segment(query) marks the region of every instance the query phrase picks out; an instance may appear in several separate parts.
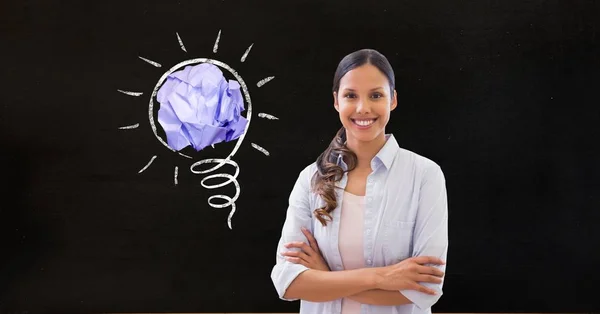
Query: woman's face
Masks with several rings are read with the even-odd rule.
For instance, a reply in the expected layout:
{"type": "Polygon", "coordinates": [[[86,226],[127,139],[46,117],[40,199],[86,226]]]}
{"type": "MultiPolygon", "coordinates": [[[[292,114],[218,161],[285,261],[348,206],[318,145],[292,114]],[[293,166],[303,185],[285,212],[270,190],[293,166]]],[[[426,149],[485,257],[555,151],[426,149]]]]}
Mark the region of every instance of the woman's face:
{"type": "Polygon", "coordinates": [[[397,105],[397,100],[396,91],[391,91],[389,83],[386,76],[377,68],[370,64],[365,64],[350,71],[345,74],[340,81],[340,85],[338,93],[334,92],[334,105],[339,114],[342,123],[346,130],[347,140],[352,141],[369,142],[381,137],[385,139],[385,127],[389,121],[390,113],[397,105]]]}

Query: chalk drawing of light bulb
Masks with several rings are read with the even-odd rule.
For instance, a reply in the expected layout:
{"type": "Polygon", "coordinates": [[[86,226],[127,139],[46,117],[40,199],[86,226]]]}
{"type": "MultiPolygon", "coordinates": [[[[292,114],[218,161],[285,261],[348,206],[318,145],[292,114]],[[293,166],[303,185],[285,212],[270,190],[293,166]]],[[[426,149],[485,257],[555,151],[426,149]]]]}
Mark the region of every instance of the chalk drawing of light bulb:
{"type": "MultiPolygon", "coordinates": [[[[240,195],[240,186],[237,180],[240,171],[239,166],[232,158],[241,146],[249,128],[252,115],[252,104],[248,87],[241,76],[228,64],[212,58],[195,58],[178,62],[161,76],[151,92],[148,110],[149,125],[157,140],[169,150],[189,159],[195,159],[180,151],[191,148],[198,152],[222,143],[235,142],[235,146],[225,158],[214,157],[204,158],[193,163],[190,167],[192,174],[205,175],[216,171],[226,165],[233,167],[234,173],[217,173],[208,175],[201,180],[201,185],[207,189],[216,189],[231,184],[235,185],[235,194],[231,196],[219,194],[208,197],[208,205],[217,209],[231,207],[227,220],[228,227],[232,230],[232,218],[236,210],[236,201],[240,195]],[[225,181],[208,185],[207,181],[216,179],[225,181]],[[223,70],[234,78],[226,80],[223,70]],[[197,169],[205,165],[214,165],[207,169],[197,169]],[[166,140],[159,134],[159,125],[166,140]],[[219,199],[221,203],[214,202],[219,199]],[[155,108],[159,108],[157,114],[155,108]]],[[[127,96],[139,97],[144,93],[117,89],[127,96]]],[[[267,150],[255,143],[251,143],[252,147],[267,156],[271,155],[267,150]]],[[[158,68],[163,65],[139,55],[140,59],[158,68]]],[[[265,113],[259,113],[257,117],[272,120],[279,120],[275,116],[265,113]]],[[[144,172],[156,159],[158,155],[153,155],[150,160],[138,173],[144,172]]],[[[275,77],[269,76],[255,84],[260,88],[275,77]]],[[[212,52],[217,53],[221,34],[219,30],[212,52]]],[[[244,62],[254,44],[250,44],[239,61],[244,62]]],[[[139,123],[118,128],[121,130],[139,129],[139,123]]],[[[185,46],[179,34],[176,33],[180,48],[187,53],[185,46]]],[[[174,166],[174,185],[178,184],[178,167],[174,166]]]]}

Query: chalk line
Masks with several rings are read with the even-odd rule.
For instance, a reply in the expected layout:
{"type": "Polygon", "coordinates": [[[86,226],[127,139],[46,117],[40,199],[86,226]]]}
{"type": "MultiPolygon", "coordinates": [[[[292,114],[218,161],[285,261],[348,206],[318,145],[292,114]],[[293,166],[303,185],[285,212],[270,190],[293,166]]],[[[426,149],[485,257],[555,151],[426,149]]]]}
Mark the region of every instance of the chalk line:
{"type": "Polygon", "coordinates": [[[269,76],[271,77],[268,77],[259,81],[257,84],[257,87],[261,87],[276,77],[273,76],[269,76]]]}
{"type": "Polygon", "coordinates": [[[147,169],[153,162],[157,157],[155,154],[150,160],[138,173],[141,173],[147,169]]]}
{"type": "Polygon", "coordinates": [[[124,130],[134,129],[139,127],[139,123],[136,123],[136,124],[125,126],[119,127],[119,129],[124,130]]]}
{"type": "Polygon", "coordinates": [[[241,62],[245,62],[246,59],[252,47],[253,47],[253,42],[247,49],[241,58],[241,62]]]}
{"type": "Polygon", "coordinates": [[[218,35],[215,42],[213,49],[213,53],[216,53],[217,52],[220,39],[221,34],[221,30],[219,30],[218,35]]]}
{"type": "Polygon", "coordinates": [[[257,150],[261,152],[267,156],[271,155],[270,154],[267,150],[260,146],[254,143],[251,143],[251,146],[257,150]]]}
{"type": "Polygon", "coordinates": [[[135,96],[135,97],[143,95],[143,92],[123,91],[125,90],[116,89],[120,92],[127,95],[131,96],[135,96]]]}
{"type": "Polygon", "coordinates": [[[263,118],[269,119],[272,120],[277,120],[280,119],[272,115],[265,113],[258,113],[258,117],[263,118]]]}
{"type": "Polygon", "coordinates": [[[187,52],[187,51],[181,38],[179,34],[176,31],[177,38],[181,49],[185,52],[187,52]]]}
{"type": "Polygon", "coordinates": [[[139,56],[140,59],[156,67],[161,67],[161,64],[158,63],[154,61],[147,59],[143,57],[139,56]]]}

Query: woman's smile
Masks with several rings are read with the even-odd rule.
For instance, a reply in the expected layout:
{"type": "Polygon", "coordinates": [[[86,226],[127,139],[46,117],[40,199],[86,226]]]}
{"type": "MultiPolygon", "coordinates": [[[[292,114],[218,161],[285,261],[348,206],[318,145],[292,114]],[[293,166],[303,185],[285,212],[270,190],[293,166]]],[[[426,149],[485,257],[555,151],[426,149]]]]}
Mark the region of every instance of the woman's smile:
{"type": "Polygon", "coordinates": [[[352,121],[355,127],[361,130],[367,129],[371,127],[371,125],[378,119],[376,118],[363,118],[351,119],[353,118],[349,119],[352,121]]]}

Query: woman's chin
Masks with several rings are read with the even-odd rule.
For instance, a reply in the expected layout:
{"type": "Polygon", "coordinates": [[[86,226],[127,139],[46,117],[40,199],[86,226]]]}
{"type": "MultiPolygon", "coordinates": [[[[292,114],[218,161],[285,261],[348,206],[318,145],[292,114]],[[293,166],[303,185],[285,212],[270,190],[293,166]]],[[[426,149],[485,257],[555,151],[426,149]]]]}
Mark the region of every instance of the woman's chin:
{"type": "Polygon", "coordinates": [[[350,131],[352,138],[353,139],[359,142],[363,142],[366,143],[370,142],[375,141],[378,139],[378,135],[382,132],[377,132],[377,130],[371,129],[367,131],[369,132],[365,132],[365,130],[361,130],[357,132],[354,129],[351,133],[350,131]]]}

